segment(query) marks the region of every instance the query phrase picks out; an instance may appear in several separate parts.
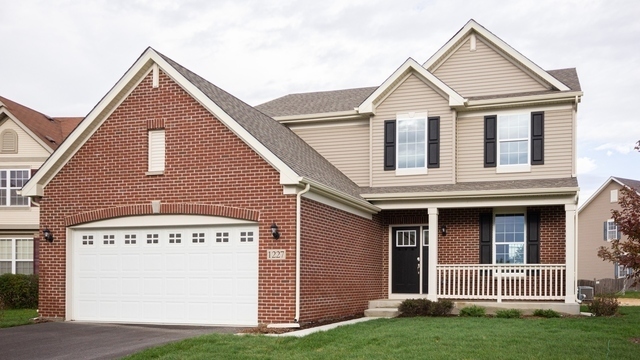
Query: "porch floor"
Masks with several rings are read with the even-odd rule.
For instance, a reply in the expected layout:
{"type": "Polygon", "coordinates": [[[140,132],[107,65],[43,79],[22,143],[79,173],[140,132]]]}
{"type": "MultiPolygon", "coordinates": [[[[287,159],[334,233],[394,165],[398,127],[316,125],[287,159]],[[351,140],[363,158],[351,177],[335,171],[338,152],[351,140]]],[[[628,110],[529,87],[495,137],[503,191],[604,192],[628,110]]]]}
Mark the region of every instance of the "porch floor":
{"type": "MultiPolygon", "coordinates": [[[[494,315],[497,310],[512,309],[517,309],[522,310],[524,315],[532,315],[536,309],[542,309],[544,310],[551,309],[565,315],[580,315],[580,305],[577,303],[569,303],[549,301],[504,301],[500,302],[494,301],[451,300],[454,302],[454,308],[452,314],[457,315],[462,308],[474,305],[484,307],[487,314],[494,315]]],[[[399,299],[381,299],[369,301],[369,309],[365,310],[364,315],[367,317],[385,317],[390,318],[400,315],[398,308],[403,300],[399,299]]]]}

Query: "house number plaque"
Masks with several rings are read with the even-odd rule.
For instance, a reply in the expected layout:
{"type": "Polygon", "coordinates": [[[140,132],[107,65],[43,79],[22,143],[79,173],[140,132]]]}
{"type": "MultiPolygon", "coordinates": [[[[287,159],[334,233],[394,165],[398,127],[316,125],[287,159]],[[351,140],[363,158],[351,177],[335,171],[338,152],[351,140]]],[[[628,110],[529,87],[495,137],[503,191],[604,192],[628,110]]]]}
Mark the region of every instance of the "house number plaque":
{"type": "Polygon", "coordinates": [[[267,250],[267,259],[270,260],[284,260],[286,257],[286,251],[284,250],[267,250]]]}

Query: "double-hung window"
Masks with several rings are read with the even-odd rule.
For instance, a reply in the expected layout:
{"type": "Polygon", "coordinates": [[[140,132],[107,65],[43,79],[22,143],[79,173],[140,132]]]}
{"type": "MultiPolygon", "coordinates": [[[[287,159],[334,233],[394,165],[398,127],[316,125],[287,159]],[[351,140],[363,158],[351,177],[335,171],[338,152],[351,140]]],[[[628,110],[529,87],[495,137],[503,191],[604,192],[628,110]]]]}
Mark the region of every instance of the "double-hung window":
{"type": "Polygon", "coordinates": [[[611,219],[604,222],[603,226],[604,240],[607,241],[615,240],[620,239],[620,233],[617,225],[614,221],[614,220],[611,219]]]}
{"type": "Polygon", "coordinates": [[[531,165],[544,165],[544,112],[534,112],[530,113],[508,113],[485,116],[484,121],[484,167],[496,167],[496,173],[515,172],[526,172],[531,171],[531,165]]]}
{"type": "Polygon", "coordinates": [[[34,247],[33,239],[24,238],[0,238],[0,275],[5,273],[26,274],[33,274],[33,255],[34,247]]]}
{"type": "Polygon", "coordinates": [[[524,168],[529,166],[529,117],[525,114],[517,114],[515,115],[504,115],[498,116],[498,166],[516,167],[517,166],[524,170],[524,168]]]}
{"type": "Polygon", "coordinates": [[[19,191],[29,179],[30,175],[30,170],[0,170],[0,206],[29,206],[30,202],[28,197],[24,197],[18,194],[19,191]]]}
{"type": "Polygon", "coordinates": [[[495,263],[500,264],[524,264],[526,259],[525,252],[525,214],[495,214],[495,238],[494,245],[495,263]]]}
{"type": "Polygon", "coordinates": [[[426,114],[413,114],[413,116],[408,115],[397,118],[397,162],[398,160],[397,171],[400,173],[405,173],[426,172],[426,134],[427,130],[426,125],[426,114]]]}

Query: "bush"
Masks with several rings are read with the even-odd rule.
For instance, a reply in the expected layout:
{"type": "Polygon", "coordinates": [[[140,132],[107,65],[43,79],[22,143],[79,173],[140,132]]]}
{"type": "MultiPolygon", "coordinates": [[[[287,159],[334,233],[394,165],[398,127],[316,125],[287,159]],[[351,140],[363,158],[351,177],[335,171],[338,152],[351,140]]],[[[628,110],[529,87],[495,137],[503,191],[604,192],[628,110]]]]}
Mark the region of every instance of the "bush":
{"type": "Polygon", "coordinates": [[[453,309],[454,305],[452,301],[443,299],[432,303],[431,306],[429,315],[432,316],[438,317],[439,316],[446,316],[450,314],[453,309]]]}
{"type": "Polygon", "coordinates": [[[4,309],[32,309],[37,308],[38,302],[38,279],[37,275],[8,274],[0,275],[0,300],[4,305],[4,309]]]}
{"type": "Polygon", "coordinates": [[[551,309],[536,309],[533,314],[535,316],[549,318],[557,318],[561,317],[560,313],[557,312],[551,309]]]}
{"type": "Polygon", "coordinates": [[[400,316],[405,317],[428,316],[429,315],[432,302],[426,299],[407,299],[402,302],[398,309],[402,314],[400,316]]]}
{"type": "Polygon", "coordinates": [[[465,307],[461,309],[459,315],[465,317],[483,317],[487,314],[485,308],[475,305],[474,305],[472,306],[465,307]]]}
{"type": "Polygon", "coordinates": [[[612,316],[616,314],[618,310],[619,305],[618,298],[614,295],[602,295],[594,298],[594,299],[588,306],[589,311],[596,316],[612,316]]]}
{"type": "Polygon", "coordinates": [[[496,313],[496,317],[499,318],[521,318],[522,316],[522,311],[518,309],[508,309],[506,310],[497,310],[496,313]]]}
{"type": "Polygon", "coordinates": [[[438,300],[436,303],[426,299],[407,299],[401,303],[398,309],[401,313],[401,317],[432,316],[446,316],[450,314],[453,308],[453,302],[448,300],[438,300]]]}

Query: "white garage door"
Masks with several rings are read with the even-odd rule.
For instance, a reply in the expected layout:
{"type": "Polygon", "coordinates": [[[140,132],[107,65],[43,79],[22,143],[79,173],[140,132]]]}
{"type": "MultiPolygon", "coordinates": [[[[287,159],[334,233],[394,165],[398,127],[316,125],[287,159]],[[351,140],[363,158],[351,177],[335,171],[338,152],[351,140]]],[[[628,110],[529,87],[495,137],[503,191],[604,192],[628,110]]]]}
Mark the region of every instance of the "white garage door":
{"type": "Polygon", "coordinates": [[[71,310],[69,315],[72,320],[91,321],[147,323],[233,325],[257,325],[258,230],[256,225],[239,225],[223,226],[214,226],[168,227],[151,227],[127,229],[77,229],[73,231],[72,258],[71,310]]]}

